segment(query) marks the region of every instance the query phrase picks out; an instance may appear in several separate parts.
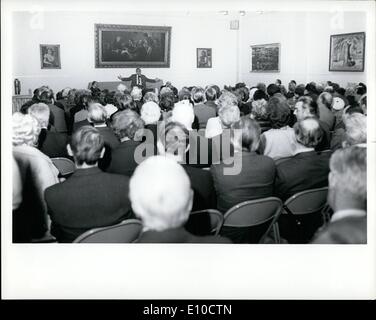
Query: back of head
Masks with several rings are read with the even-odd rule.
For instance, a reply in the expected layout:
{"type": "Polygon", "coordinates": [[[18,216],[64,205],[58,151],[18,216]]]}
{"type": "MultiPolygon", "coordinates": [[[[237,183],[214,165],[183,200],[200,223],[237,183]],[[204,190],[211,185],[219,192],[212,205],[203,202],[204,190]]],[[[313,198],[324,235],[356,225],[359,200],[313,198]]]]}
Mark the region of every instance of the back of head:
{"type": "Polygon", "coordinates": [[[324,92],[320,94],[317,101],[328,108],[330,111],[333,103],[333,97],[330,93],[326,92],[324,92]]]}
{"type": "Polygon", "coordinates": [[[134,101],[140,101],[142,98],[142,89],[136,86],[132,88],[131,95],[134,101]]]}
{"type": "Polygon", "coordinates": [[[192,104],[190,104],[188,100],[182,100],[174,105],[174,107],[172,111],[172,115],[171,120],[183,124],[188,130],[192,130],[192,125],[194,121],[194,112],[192,104]]]}
{"type": "Polygon", "coordinates": [[[101,156],[102,151],[104,147],[104,142],[103,138],[97,129],[91,126],[82,126],[73,133],[70,144],[74,159],[77,164],[81,165],[85,163],[88,165],[93,165],[97,163],[101,156]]]}
{"type": "Polygon", "coordinates": [[[241,86],[243,87],[240,87],[236,89],[236,93],[241,97],[241,102],[247,102],[249,98],[249,89],[245,86],[241,86]]]}
{"type": "Polygon", "coordinates": [[[47,128],[49,123],[50,113],[50,111],[49,106],[43,103],[37,103],[39,104],[34,104],[29,108],[28,109],[28,114],[29,114],[36,118],[41,128],[47,128]]]}
{"type": "Polygon", "coordinates": [[[115,94],[114,101],[115,99],[115,104],[118,108],[120,110],[124,110],[128,109],[133,110],[137,110],[137,105],[130,94],[115,94]]]}
{"type": "Polygon", "coordinates": [[[115,134],[120,140],[126,137],[132,140],[138,140],[141,135],[141,132],[144,127],[144,122],[136,112],[129,109],[116,113],[113,117],[111,126],[115,134]]]}
{"type": "Polygon", "coordinates": [[[150,101],[154,102],[158,104],[159,102],[158,96],[155,92],[151,91],[150,92],[146,92],[143,98],[143,102],[145,103],[150,101]]]}
{"type": "Polygon", "coordinates": [[[88,115],[87,117],[89,122],[93,123],[94,124],[104,124],[107,118],[107,113],[103,106],[101,104],[97,103],[92,103],[88,108],[88,115]]]}
{"type": "Polygon", "coordinates": [[[150,101],[142,105],[140,114],[142,119],[145,123],[145,125],[153,124],[157,123],[161,115],[161,111],[159,105],[154,102],[150,101]]]}
{"type": "Polygon", "coordinates": [[[171,121],[166,124],[162,126],[158,134],[158,150],[161,155],[167,154],[176,155],[181,155],[181,156],[185,154],[189,145],[189,132],[185,126],[178,122],[171,121]]]}
{"type": "Polygon", "coordinates": [[[189,100],[191,96],[191,94],[189,90],[189,89],[184,87],[184,88],[181,89],[178,93],[178,97],[179,101],[185,100],[189,100]]]}
{"type": "Polygon", "coordinates": [[[142,162],[136,169],[130,180],[129,197],[131,201],[133,211],[142,221],[145,228],[151,230],[162,231],[184,225],[188,218],[192,205],[192,192],[189,179],[184,169],[174,160],[161,156],[153,156],[142,162]],[[165,178],[168,174],[168,179],[165,178]]]}
{"type": "Polygon", "coordinates": [[[287,126],[290,120],[290,109],[289,105],[286,100],[279,99],[278,97],[272,97],[268,102],[267,107],[267,111],[268,115],[271,125],[272,128],[277,129],[287,126]]]}
{"type": "Polygon", "coordinates": [[[260,90],[264,91],[266,94],[267,91],[265,83],[258,83],[256,87],[260,90]]]}
{"type": "Polygon", "coordinates": [[[240,110],[239,110],[237,97],[232,93],[227,91],[224,91],[218,100],[218,115],[224,127],[229,127],[234,123],[240,119],[240,110]]]}
{"type": "Polygon", "coordinates": [[[362,144],[367,142],[367,117],[364,115],[358,112],[351,114],[344,117],[345,133],[345,146],[350,146],[358,144],[362,144]]]}
{"type": "Polygon", "coordinates": [[[39,134],[41,129],[37,119],[32,116],[28,114],[24,114],[17,112],[12,115],[12,130],[13,132],[12,136],[12,140],[13,146],[26,145],[32,146],[36,146],[38,141],[39,134]]]}
{"type": "Polygon", "coordinates": [[[268,84],[267,91],[268,95],[271,97],[275,94],[280,92],[280,87],[275,84],[270,84],[269,86],[268,84]]]}
{"type": "Polygon", "coordinates": [[[266,100],[266,96],[265,92],[259,89],[255,91],[253,95],[253,99],[254,101],[263,99],[266,100]]]}
{"type": "Polygon", "coordinates": [[[299,97],[304,95],[305,89],[305,85],[303,84],[298,84],[300,85],[296,86],[295,91],[295,95],[296,93],[299,97]]]}
{"type": "Polygon", "coordinates": [[[207,101],[215,101],[217,97],[217,93],[215,89],[212,87],[208,87],[205,91],[205,96],[207,101]]]}
{"type": "Polygon", "coordinates": [[[204,89],[200,87],[194,87],[191,93],[191,97],[194,103],[200,103],[204,101],[205,95],[204,89]]]}
{"type": "Polygon", "coordinates": [[[321,141],[323,136],[323,132],[321,128],[317,119],[313,118],[308,118],[301,121],[295,122],[294,129],[296,138],[299,143],[308,148],[315,148],[321,141]]]}
{"type": "Polygon", "coordinates": [[[163,96],[162,96],[159,102],[159,104],[160,108],[164,111],[171,111],[173,108],[175,101],[174,97],[170,95],[165,95],[163,96]]]}
{"type": "Polygon", "coordinates": [[[40,102],[44,103],[49,104],[53,103],[54,95],[52,90],[47,86],[43,86],[37,89],[37,100],[40,102]]]}
{"type": "Polygon", "coordinates": [[[317,103],[309,96],[303,96],[298,99],[297,103],[301,103],[302,107],[306,112],[307,116],[312,117],[319,117],[319,111],[317,103]]]}
{"type": "Polygon", "coordinates": [[[236,150],[240,149],[250,151],[256,151],[259,145],[260,139],[261,129],[258,123],[254,120],[248,117],[244,117],[239,120],[232,125],[232,129],[234,129],[234,145],[236,150]]]}
{"type": "MultiPolygon", "coordinates": [[[[361,205],[364,210],[366,208],[367,192],[367,149],[364,147],[352,146],[350,147],[336,150],[331,157],[330,162],[329,189],[329,200],[333,203],[333,195],[338,194],[346,198],[355,199],[357,203],[361,205]]],[[[347,209],[356,209],[355,207],[347,209]]]]}

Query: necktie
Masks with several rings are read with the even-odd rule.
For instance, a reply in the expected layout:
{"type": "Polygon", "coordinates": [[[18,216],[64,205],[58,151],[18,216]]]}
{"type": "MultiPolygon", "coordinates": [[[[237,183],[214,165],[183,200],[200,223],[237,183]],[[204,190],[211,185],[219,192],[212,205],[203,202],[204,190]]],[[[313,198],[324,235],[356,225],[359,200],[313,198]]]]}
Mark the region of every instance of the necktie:
{"type": "Polygon", "coordinates": [[[141,80],[139,76],[137,74],[137,84],[140,85],[141,85],[141,80]]]}

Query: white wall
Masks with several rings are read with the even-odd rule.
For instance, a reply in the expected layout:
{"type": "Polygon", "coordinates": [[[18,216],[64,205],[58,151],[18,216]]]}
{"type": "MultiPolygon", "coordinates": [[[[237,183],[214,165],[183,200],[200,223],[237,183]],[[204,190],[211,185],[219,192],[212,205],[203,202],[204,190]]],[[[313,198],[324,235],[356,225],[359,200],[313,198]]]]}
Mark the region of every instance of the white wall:
{"type": "Polygon", "coordinates": [[[170,68],[144,68],[142,72],[150,78],[157,77],[165,81],[170,80],[179,88],[185,85],[206,85],[212,83],[222,86],[226,84],[232,84],[236,82],[236,62],[233,58],[236,51],[236,38],[233,31],[229,29],[229,18],[222,16],[213,15],[209,17],[204,12],[192,14],[180,13],[169,13],[165,15],[131,14],[123,13],[73,12],[69,13],[61,12],[47,12],[42,15],[44,21],[41,29],[35,29],[38,24],[29,12],[14,13],[13,28],[14,50],[13,71],[13,77],[21,80],[22,94],[27,93],[29,88],[33,89],[46,83],[54,90],[59,90],[67,86],[79,88],[85,88],[89,81],[116,81],[119,74],[126,75],[133,73],[135,68],[95,68],[94,23],[167,26],[172,26],[171,43],[170,68]],[[40,69],[40,59],[39,44],[60,44],[61,69],[40,69]],[[196,47],[212,48],[213,58],[213,67],[208,69],[196,69],[196,47]]]}
{"type": "MultiPolygon", "coordinates": [[[[362,12],[346,12],[342,15],[328,12],[278,12],[272,13],[246,15],[241,22],[241,44],[240,71],[241,77],[248,85],[254,85],[261,81],[267,83],[274,82],[278,77],[286,85],[291,79],[295,79],[298,83],[306,83],[311,81],[322,82],[329,80],[346,86],[348,82],[366,82],[366,72],[333,72],[329,72],[330,35],[336,34],[366,31],[366,14],[362,12]],[[250,45],[267,44],[270,43],[281,43],[281,51],[280,73],[255,73],[249,72],[250,66],[250,45]]],[[[365,71],[367,67],[367,56],[365,56],[365,71]]],[[[372,35],[366,33],[366,39],[372,35]]]]}
{"type": "MultiPolygon", "coordinates": [[[[243,81],[250,85],[254,85],[258,82],[270,83],[279,78],[285,83],[292,79],[304,83],[314,80],[318,82],[330,80],[346,86],[348,82],[366,82],[366,72],[328,72],[329,42],[331,34],[366,31],[365,12],[349,12],[340,17],[328,12],[278,12],[261,14],[249,13],[240,19],[240,30],[229,30],[230,21],[235,17],[202,12],[189,13],[183,12],[170,12],[165,14],[112,12],[47,12],[35,15],[28,12],[18,12],[13,15],[13,28],[12,32],[13,44],[13,77],[21,80],[22,94],[47,83],[54,91],[67,87],[85,88],[89,81],[116,81],[119,74],[128,75],[134,72],[134,68],[95,68],[94,23],[172,26],[170,68],[144,68],[143,72],[150,78],[159,77],[165,81],[169,80],[179,88],[184,85],[206,85],[212,83],[222,86],[226,84],[232,85],[239,81],[243,81]],[[272,43],[281,43],[281,73],[249,73],[250,45],[272,43]],[[40,69],[40,59],[39,44],[60,44],[61,52],[61,69],[40,69]],[[213,68],[205,69],[196,69],[196,50],[199,47],[213,48],[213,68]]],[[[366,33],[366,38],[372,36],[366,33]]]]}

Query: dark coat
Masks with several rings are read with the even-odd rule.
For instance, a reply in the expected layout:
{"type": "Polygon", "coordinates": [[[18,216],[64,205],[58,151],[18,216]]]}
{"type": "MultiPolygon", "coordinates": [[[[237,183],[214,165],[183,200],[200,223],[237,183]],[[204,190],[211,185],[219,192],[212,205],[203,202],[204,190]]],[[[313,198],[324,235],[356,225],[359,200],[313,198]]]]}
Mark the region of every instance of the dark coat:
{"type": "Polygon", "coordinates": [[[99,168],[93,167],[86,169],[77,169],[74,174],[65,181],[48,188],[45,191],[45,199],[47,203],[49,215],[51,216],[51,234],[55,236],[58,242],[71,242],[81,234],[93,228],[102,227],[116,224],[125,219],[132,217],[130,202],[128,198],[129,184],[129,178],[119,175],[102,172],[99,168]]]}
{"type": "Polygon", "coordinates": [[[134,158],[134,154],[136,149],[141,143],[136,141],[130,140],[119,143],[117,147],[112,150],[111,161],[109,168],[107,170],[108,172],[113,173],[125,175],[130,177],[138,165],[134,158]]]}
{"type": "Polygon", "coordinates": [[[240,153],[235,153],[234,163],[230,164],[221,163],[211,166],[211,172],[213,177],[217,198],[217,206],[218,210],[224,213],[235,205],[248,200],[252,200],[267,197],[273,195],[273,187],[275,176],[275,165],[273,159],[266,156],[259,155],[254,152],[244,152],[240,153]],[[224,172],[224,169],[233,168],[236,163],[241,163],[241,171],[235,175],[224,172]]]}
{"type": "Polygon", "coordinates": [[[309,152],[301,152],[277,165],[275,188],[275,195],[284,201],[296,193],[306,190],[328,186],[329,162],[331,154],[330,152],[321,152],[311,151],[309,152]]]}

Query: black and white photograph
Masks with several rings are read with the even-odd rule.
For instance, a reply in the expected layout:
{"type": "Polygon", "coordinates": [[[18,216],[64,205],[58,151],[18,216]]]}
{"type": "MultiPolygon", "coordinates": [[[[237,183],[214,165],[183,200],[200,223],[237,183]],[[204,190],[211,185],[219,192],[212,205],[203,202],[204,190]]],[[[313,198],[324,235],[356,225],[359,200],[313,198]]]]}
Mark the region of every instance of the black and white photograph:
{"type": "Polygon", "coordinates": [[[13,31],[4,39],[2,79],[2,186],[2,213],[3,279],[3,293],[7,299],[187,299],[372,299],[376,291],[371,276],[375,268],[375,217],[367,213],[374,209],[375,121],[375,2],[363,1],[358,6],[351,1],[336,1],[335,11],[331,1],[320,1],[320,7],[295,2],[288,11],[282,4],[248,3],[235,5],[225,1],[222,7],[193,1],[190,8],[166,0],[167,11],[148,1],[148,6],[114,0],[99,2],[95,9],[83,0],[75,10],[61,0],[33,7],[16,0],[12,4],[7,0],[2,11],[6,25],[13,31]],[[64,48],[63,65],[60,61],[60,47],[64,48]],[[52,73],[40,69],[60,69],[52,73]]]}

